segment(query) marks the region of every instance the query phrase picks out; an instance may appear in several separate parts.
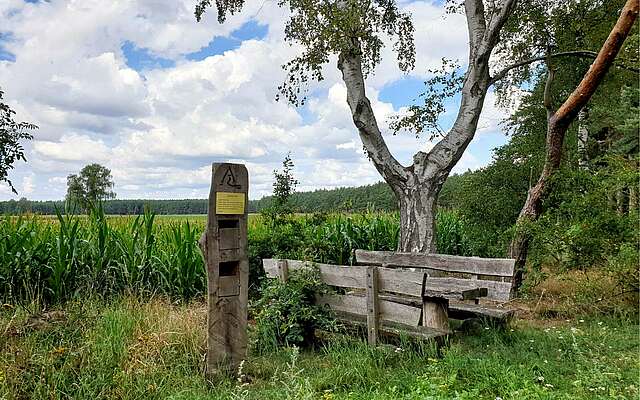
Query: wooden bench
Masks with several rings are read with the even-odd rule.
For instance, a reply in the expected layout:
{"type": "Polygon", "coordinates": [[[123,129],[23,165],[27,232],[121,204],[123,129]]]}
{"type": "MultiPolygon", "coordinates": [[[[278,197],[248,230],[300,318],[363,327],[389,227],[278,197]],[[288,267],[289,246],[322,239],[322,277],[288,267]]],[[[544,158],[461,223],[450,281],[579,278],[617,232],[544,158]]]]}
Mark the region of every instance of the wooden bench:
{"type": "MultiPolygon", "coordinates": [[[[421,298],[424,292],[423,275],[414,271],[393,269],[374,266],[344,266],[283,259],[263,259],[263,266],[267,277],[286,282],[289,278],[289,272],[307,268],[317,268],[323,283],[336,288],[340,288],[339,292],[317,296],[316,302],[327,306],[334,311],[337,317],[348,324],[367,328],[369,344],[377,344],[379,335],[405,335],[423,339],[436,339],[447,336],[450,332],[448,325],[436,326],[425,325],[425,318],[428,323],[421,298]],[[389,296],[388,293],[394,293],[405,297],[389,296]],[[404,301],[412,298],[420,301],[404,301]]],[[[438,295],[464,298],[482,292],[465,290],[460,292],[446,291],[438,295]]]]}
{"type": "MultiPolygon", "coordinates": [[[[414,279],[420,279],[427,273],[424,287],[427,291],[431,288],[441,291],[447,288],[457,292],[465,290],[486,289],[486,300],[480,304],[476,295],[472,304],[464,299],[451,299],[449,306],[449,317],[456,319],[481,318],[495,319],[504,321],[513,315],[513,311],[503,305],[513,298],[513,286],[511,282],[515,266],[515,259],[503,259],[455,256],[436,254],[381,251],[355,250],[356,263],[362,265],[375,265],[387,268],[394,268],[398,271],[405,269],[412,269],[417,273],[414,279]]],[[[401,290],[397,292],[395,288],[386,288],[390,292],[404,294],[401,290]]]]}

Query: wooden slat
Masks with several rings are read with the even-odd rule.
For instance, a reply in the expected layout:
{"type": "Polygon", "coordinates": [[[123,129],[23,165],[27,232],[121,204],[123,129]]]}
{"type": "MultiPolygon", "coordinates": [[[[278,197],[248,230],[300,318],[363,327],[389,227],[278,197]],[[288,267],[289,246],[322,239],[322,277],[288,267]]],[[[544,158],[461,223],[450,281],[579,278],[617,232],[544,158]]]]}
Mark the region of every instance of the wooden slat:
{"type": "Polygon", "coordinates": [[[423,292],[423,296],[430,297],[439,297],[447,299],[464,301],[465,300],[476,300],[481,297],[487,297],[487,288],[472,288],[474,289],[459,290],[455,290],[451,291],[447,290],[431,290],[427,289],[423,292]]]}
{"type": "MultiPolygon", "coordinates": [[[[379,330],[380,335],[391,336],[395,337],[404,335],[420,339],[432,339],[444,337],[452,332],[448,330],[446,331],[420,326],[416,326],[412,327],[390,322],[387,322],[380,325],[379,330]]],[[[364,317],[360,315],[344,313],[337,313],[337,318],[346,324],[357,327],[366,328],[366,322],[364,317]]]]}
{"type": "Polygon", "coordinates": [[[366,272],[367,276],[366,277],[367,285],[366,289],[367,307],[367,320],[368,344],[375,346],[378,340],[379,318],[378,286],[378,280],[377,267],[373,266],[369,266],[366,272]]]}
{"type": "Polygon", "coordinates": [[[449,311],[450,317],[458,319],[464,319],[474,317],[485,317],[497,319],[506,319],[511,317],[515,312],[512,310],[484,305],[480,305],[463,303],[455,303],[451,302],[449,306],[449,311]]]}
{"type": "Polygon", "coordinates": [[[493,276],[510,277],[513,275],[515,261],[512,259],[503,259],[455,256],[438,254],[418,253],[379,251],[356,250],[356,261],[360,264],[397,266],[402,267],[427,268],[445,271],[493,276]]]}
{"type": "MultiPolygon", "coordinates": [[[[421,314],[421,308],[379,299],[380,320],[394,322],[411,326],[418,326],[421,314]]],[[[366,297],[362,296],[348,295],[326,295],[318,297],[317,302],[320,304],[326,304],[334,311],[342,313],[348,313],[361,315],[366,317],[367,313],[366,302],[366,297]]]]}
{"type": "MultiPolygon", "coordinates": [[[[366,267],[360,266],[341,266],[301,261],[297,260],[286,260],[289,271],[294,270],[311,267],[313,265],[317,266],[320,270],[321,278],[327,285],[339,287],[356,288],[363,289],[366,287],[365,283],[366,267]]],[[[277,263],[278,259],[263,259],[263,267],[268,277],[274,278],[278,277],[277,263]]]]}
{"type": "Polygon", "coordinates": [[[288,280],[288,262],[286,259],[282,259],[277,261],[277,269],[278,279],[282,282],[287,282],[288,280]]]}
{"type": "MultiPolygon", "coordinates": [[[[449,277],[436,277],[428,276],[426,284],[427,288],[439,291],[448,291],[452,292],[459,291],[472,290],[481,287],[487,288],[487,299],[501,301],[508,301],[510,297],[511,283],[507,282],[500,282],[488,280],[477,280],[449,277]]],[[[424,273],[421,271],[411,271],[406,269],[392,268],[378,268],[380,288],[381,291],[397,293],[417,297],[421,296],[422,280],[424,273]]]]}

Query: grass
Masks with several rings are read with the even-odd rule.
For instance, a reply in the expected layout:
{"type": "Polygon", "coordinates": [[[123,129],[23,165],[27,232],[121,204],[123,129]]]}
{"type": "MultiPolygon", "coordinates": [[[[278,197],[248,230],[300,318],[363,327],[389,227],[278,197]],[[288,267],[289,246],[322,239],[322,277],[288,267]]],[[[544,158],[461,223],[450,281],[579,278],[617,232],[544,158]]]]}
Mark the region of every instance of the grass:
{"type": "Polygon", "coordinates": [[[205,303],[175,304],[163,299],[142,301],[135,297],[118,297],[110,301],[98,300],[70,301],[60,308],[36,317],[19,308],[5,305],[0,313],[0,399],[34,398],[152,399],[492,399],[638,399],[639,343],[637,320],[621,318],[552,320],[519,320],[502,331],[487,327],[478,334],[454,336],[438,355],[431,344],[401,342],[394,346],[370,348],[359,337],[340,335],[329,336],[314,350],[281,349],[264,355],[251,354],[242,369],[246,383],[230,377],[207,383],[202,372],[205,337],[205,303]]]}

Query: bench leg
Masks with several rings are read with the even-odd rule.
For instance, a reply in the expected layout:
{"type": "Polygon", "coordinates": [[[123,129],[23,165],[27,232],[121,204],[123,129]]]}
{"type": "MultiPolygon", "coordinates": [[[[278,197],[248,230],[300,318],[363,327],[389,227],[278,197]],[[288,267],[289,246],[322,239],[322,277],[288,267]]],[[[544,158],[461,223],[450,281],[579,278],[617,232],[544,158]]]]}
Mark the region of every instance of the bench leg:
{"type": "Polygon", "coordinates": [[[449,303],[448,299],[435,297],[423,297],[423,307],[422,314],[423,318],[422,323],[423,326],[448,331],[449,327],[448,311],[449,303]]]}

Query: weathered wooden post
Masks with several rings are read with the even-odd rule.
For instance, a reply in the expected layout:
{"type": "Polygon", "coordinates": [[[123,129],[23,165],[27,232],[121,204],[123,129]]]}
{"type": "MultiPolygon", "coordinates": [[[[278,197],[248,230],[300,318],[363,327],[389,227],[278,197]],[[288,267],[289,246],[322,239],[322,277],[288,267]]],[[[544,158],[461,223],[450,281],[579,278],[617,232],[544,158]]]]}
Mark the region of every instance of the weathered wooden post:
{"type": "Polygon", "coordinates": [[[248,173],[244,164],[214,163],[212,167],[212,178],[209,198],[207,226],[199,242],[207,270],[208,284],[208,302],[206,372],[208,377],[212,378],[219,372],[233,372],[246,357],[247,339],[248,265],[247,248],[247,213],[248,173]]]}

